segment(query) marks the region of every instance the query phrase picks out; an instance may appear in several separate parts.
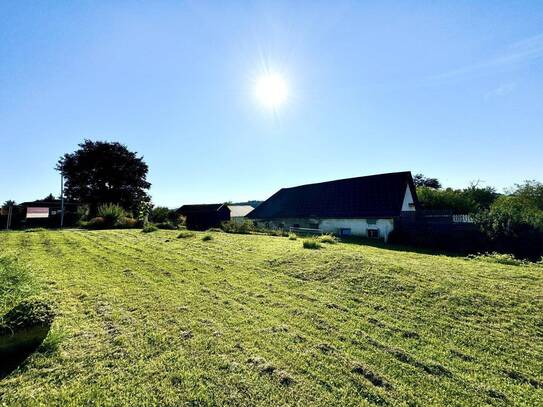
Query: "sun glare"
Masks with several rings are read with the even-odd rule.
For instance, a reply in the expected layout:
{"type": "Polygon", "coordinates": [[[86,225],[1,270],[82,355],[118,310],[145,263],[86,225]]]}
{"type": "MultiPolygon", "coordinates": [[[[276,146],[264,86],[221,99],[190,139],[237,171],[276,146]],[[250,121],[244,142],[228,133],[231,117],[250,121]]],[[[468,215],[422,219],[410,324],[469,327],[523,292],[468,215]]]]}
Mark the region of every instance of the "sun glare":
{"type": "Polygon", "coordinates": [[[260,103],[266,107],[274,110],[281,106],[287,100],[288,94],[288,90],[286,82],[282,76],[276,73],[266,73],[258,78],[256,81],[255,91],[256,97],[260,103]]]}

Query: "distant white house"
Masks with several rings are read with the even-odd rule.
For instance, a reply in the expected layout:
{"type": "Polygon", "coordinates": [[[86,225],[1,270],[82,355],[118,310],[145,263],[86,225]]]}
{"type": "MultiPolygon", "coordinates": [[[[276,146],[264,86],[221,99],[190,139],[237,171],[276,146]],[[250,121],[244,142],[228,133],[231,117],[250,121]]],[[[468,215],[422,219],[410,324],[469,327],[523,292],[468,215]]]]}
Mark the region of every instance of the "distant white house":
{"type": "Polygon", "coordinates": [[[346,236],[350,235],[384,239],[386,241],[401,215],[407,212],[412,213],[419,207],[411,172],[397,172],[338,180],[281,189],[261,204],[248,215],[258,226],[272,228],[300,228],[317,229],[321,232],[346,236]]]}
{"type": "Polygon", "coordinates": [[[246,220],[246,216],[251,212],[252,212],[254,208],[252,206],[248,205],[227,205],[230,210],[230,219],[233,221],[241,223],[246,220]]]}

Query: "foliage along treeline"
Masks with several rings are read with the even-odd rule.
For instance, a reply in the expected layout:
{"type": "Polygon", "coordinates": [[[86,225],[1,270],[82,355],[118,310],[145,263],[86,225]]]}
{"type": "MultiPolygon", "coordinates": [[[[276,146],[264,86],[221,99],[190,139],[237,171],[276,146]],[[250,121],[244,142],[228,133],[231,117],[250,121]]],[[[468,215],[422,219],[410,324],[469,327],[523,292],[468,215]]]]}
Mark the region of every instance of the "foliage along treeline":
{"type": "Polygon", "coordinates": [[[427,178],[418,173],[414,178],[417,189],[418,199],[423,209],[430,210],[449,210],[456,214],[470,214],[486,241],[486,249],[512,253],[522,257],[538,258],[543,255],[543,183],[535,181],[526,181],[509,190],[504,194],[500,194],[492,187],[481,187],[475,183],[464,189],[441,188],[441,184],[435,179],[437,187],[428,186],[427,178]]]}

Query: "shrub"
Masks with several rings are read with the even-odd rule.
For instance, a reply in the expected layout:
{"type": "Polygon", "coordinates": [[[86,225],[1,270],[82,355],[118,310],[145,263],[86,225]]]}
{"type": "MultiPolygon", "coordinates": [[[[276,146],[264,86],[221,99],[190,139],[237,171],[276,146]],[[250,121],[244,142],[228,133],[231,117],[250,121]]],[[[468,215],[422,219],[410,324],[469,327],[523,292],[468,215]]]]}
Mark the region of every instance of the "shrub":
{"type": "Polygon", "coordinates": [[[182,231],[178,234],[177,238],[189,238],[194,236],[194,233],[187,231],[182,231]]]}
{"type": "Polygon", "coordinates": [[[242,223],[233,221],[229,221],[221,223],[222,230],[228,233],[248,234],[255,230],[254,226],[252,222],[248,220],[243,221],[242,223]]]}
{"type": "Polygon", "coordinates": [[[107,225],[114,225],[122,219],[128,217],[124,209],[118,205],[114,204],[103,204],[98,209],[98,217],[102,217],[107,225]]]}
{"type": "Polygon", "coordinates": [[[151,233],[159,230],[158,229],[154,224],[148,223],[150,224],[145,225],[142,230],[142,233],[151,233]]]}
{"type": "Polygon", "coordinates": [[[307,239],[303,241],[303,248],[310,249],[319,249],[322,247],[320,243],[315,239],[307,239]]]}
{"type": "Polygon", "coordinates": [[[178,228],[170,222],[162,222],[156,224],[157,228],[161,229],[170,230],[174,230],[178,228]]]}
{"type": "Polygon", "coordinates": [[[209,241],[213,239],[213,236],[212,235],[208,233],[208,234],[203,235],[202,237],[202,241],[209,241]]]}
{"type": "Polygon", "coordinates": [[[169,221],[171,215],[169,214],[172,212],[169,208],[165,207],[154,207],[149,213],[148,217],[150,222],[157,224],[161,223],[165,223],[169,221]]]}
{"type": "Polygon", "coordinates": [[[93,218],[87,222],[81,224],[85,227],[89,229],[102,229],[106,227],[106,222],[104,218],[102,217],[96,217],[94,218],[93,218]]]}
{"type": "Polygon", "coordinates": [[[330,234],[325,234],[319,237],[319,241],[322,243],[333,244],[337,243],[337,241],[336,237],[330,234]]]}
{"type": "Polygon", "coordinates": [[[297,240],[297,235],[294,233],[290,233],[289,236],[289,240],[297,240]]]}
{"type": "Polygon", "coordinates": [[[118,228],[133,228],[137,227],[138,221],[135,219],[127,217],[126,217],[119,219],[114,226],[118,228]]]}

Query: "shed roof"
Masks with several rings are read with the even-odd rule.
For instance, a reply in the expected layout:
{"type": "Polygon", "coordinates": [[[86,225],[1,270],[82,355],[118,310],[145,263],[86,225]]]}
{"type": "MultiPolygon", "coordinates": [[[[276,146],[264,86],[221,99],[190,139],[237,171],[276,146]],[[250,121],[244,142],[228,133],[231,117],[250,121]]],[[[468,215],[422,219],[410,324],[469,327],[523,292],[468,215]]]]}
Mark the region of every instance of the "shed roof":
{"type": "Polygon", "coordinates": [[[281,189],[251,212],[247,217],[255,219],[292,218],[319,217],[324,218],[390,217],[399,216],[407,186],[410,188],[416,206],[418,206],[415,187],[412,178],[411,173],[407,171],[336,180],[281,189]]]}
{"type": "Polygon", "coordinates": [[[223,204],[192,204],[190,205],[184,205],[179,208],[177,212],[183,215],[196,214],[201,214],[206,213],[215,212],[219,211],[223,206],[228,210],[230,209],[223,204]]]}
{"type": "Polygon", "coordinates": [[[229,208],[231,213],[231,217],[244,217],[248,214],[254,209],[252,206],[248,205],[228,205],[228,209],[229,208]]]}

